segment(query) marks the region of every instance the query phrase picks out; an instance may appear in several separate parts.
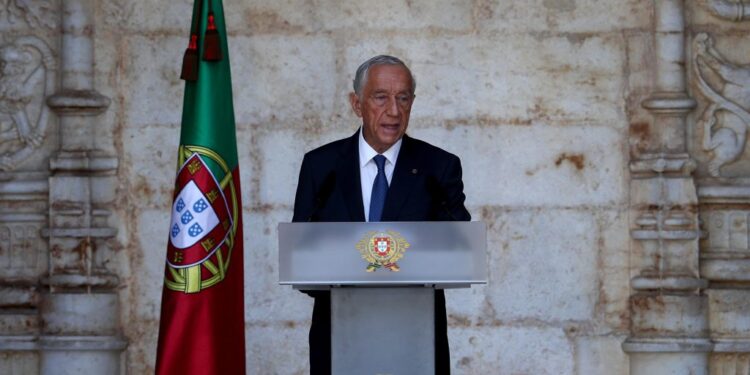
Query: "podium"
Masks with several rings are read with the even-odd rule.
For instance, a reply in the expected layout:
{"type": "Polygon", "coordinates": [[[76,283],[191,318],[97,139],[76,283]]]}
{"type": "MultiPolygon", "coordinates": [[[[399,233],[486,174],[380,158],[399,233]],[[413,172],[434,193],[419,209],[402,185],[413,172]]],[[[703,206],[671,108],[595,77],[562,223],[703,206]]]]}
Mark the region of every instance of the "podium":
{"type": "Polygon", "coordinates": [[[487,279],[486,252],[486,228],[483,222],[350,222],[346,223],[279,223],[279,283],[301,290],[331,290],[331,361],[333,374],[435,374],[434,289],[465,288],[473,284],[485,284],[487,279]]]}

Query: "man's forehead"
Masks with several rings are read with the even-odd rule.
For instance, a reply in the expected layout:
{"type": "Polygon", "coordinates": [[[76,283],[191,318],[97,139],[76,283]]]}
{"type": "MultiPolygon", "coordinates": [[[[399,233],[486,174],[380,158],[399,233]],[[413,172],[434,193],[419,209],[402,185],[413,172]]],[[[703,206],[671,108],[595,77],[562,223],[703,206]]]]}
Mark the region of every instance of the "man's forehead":
{"type": "Polygon", "coordinates": [[[369,68],[366,84],[372,91],[386,91],[391,89],[406,90],[410,90],[411,84],[411,78],[407,69],[399,65],[377,65],[369,68]]]}

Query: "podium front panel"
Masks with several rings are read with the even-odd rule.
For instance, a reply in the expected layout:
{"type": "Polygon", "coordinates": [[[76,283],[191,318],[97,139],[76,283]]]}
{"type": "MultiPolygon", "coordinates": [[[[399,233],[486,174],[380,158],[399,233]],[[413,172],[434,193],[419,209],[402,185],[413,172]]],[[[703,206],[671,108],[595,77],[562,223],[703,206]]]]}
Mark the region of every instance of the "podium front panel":
{"type": "Polygon", "coordinates": [[[279,223],[279,284],[294,285],[302,289],[306,286],[357,285],[361,286],[414,285],[463,286],[486,283],[486,228],[483,222],[356,222],[352,223],[279,223]],[[394,252],[398,253],[391,265],[381,260],[393,256],[394,252]]]}

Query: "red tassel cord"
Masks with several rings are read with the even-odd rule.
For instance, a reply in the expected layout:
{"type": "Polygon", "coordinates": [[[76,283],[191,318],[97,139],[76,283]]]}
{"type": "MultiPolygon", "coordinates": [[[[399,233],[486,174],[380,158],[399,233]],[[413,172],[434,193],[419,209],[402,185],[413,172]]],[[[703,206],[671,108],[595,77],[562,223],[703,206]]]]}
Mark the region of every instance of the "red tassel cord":
{"type": "Polygon", "coordinates": [[[184,54],[182,68],[180,78],[187,81],[196,81],[198,77],[198,35],[192,34],[190,38],[189,45],[184,54]]]}
{"type": "Polygon", "coordinates": [[[205,32],[203,60],[208,61],[219,61],[222,59],[221,44],[220,36],[215,24],[215,19],[214,14],[211,10],[208,15],[208,24],[205,32]]]}

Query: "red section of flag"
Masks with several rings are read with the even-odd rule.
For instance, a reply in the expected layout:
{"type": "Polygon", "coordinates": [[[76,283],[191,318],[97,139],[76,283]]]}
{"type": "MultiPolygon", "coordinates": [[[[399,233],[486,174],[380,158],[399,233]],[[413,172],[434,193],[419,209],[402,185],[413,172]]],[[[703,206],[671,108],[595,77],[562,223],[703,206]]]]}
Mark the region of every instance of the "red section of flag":
{"type": "MultiPolygon", "coordinates": [[[[162,298],[162,307],[156,369],[156,374],[170,375],[177,374],[225,375],[230,374],[245,374],[244,308],[243,287],[243,240],[241,213],[234,219],[237,223],[232,249],[225,277],[217,283],[195,293],[187,293],[164,288],[162,298]]],[[[235,168],[232,174],[232,183],[236,192],[237,206],[241,211],[239,168],[235,168]]],[[[201,279],[211,275],[205,266],[201,266],[201,279]]],[[[217,263],[216,254],[207,260],[217,263]]],[[[231,193],[228,185],[224,192],[229,197],[231,193]]],[[[172,271],[168,265],[165,270],[168,276],[172,271]]]]}

